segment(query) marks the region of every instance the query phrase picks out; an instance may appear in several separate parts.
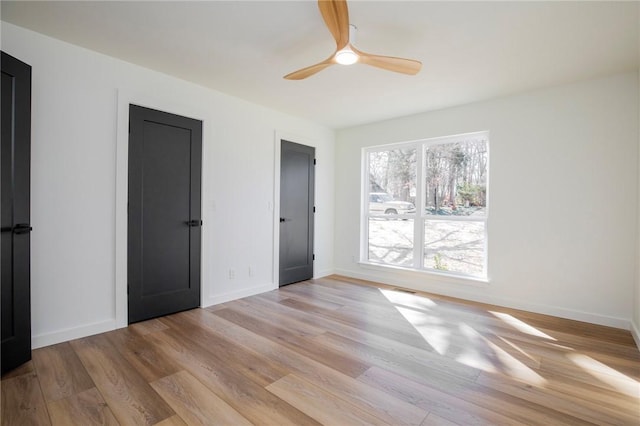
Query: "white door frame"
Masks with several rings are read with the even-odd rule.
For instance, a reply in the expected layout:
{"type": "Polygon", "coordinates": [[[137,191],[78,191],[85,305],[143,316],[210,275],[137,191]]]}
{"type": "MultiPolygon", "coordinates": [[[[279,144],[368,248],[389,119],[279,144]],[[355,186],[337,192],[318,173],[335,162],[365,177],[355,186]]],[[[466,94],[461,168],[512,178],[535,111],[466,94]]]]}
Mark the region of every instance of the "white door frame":
{"type": "Polygon", "coordinates": [[[134,104],[196,119],[201,120],[203,124],[202,139],[202,174],[201,191],[202,195],[201,212],[205,224],[202,228],[201,247],[201,305],[205,303],[210,292],[210,283],[209,268],[205,267],[208,254],[206,241],[210,238],[204,215],[209,189],[207,177],[208,170],[207,143],[212,140],[212,117],[207,109],[178,101],[174,99],[159,97],[155,94],[133,92],[125,89],[118,89],[117,100],[116,170],[115,211],[115,273],[114,277],[115,299],[115,328],[122,328],[128,326],[127,264],[128,254],[127,250],[128,242],[128,215],[127,211],[128,199],[128,162],[129,140],[129,105],[134,104]]]}

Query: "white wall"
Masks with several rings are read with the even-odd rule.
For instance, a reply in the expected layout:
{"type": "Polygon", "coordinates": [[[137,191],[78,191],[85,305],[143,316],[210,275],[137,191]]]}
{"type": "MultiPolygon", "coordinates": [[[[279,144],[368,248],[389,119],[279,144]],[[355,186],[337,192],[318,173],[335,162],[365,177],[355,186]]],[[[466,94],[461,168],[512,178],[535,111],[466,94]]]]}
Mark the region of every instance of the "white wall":
{"type": "Polygon", "coordinates": [[[316,274],[321,275],[333,271],[333,244],[334,132],[319,125],[265,108],[159,73],[81,48],[2,22],[2,50],[30,64],[33,68],[32,127],[32,321],[33,343],[36,347],[116,328],[116,293],[122,277],[116,277],[116,216],[121,206],[116,206],[116,177],[118,135],[118,105],[129,99],[204,120],[203,221],[203,306],[275,288],[273,269],[274,225],[278,207],[275,198],[276,133],[287,134],[292,140],[315,145],[318,162],[316,173],[316,204],[320,207],[316,219],[316,274]],[[235,279],[229,279],[229,268],[235,269],[235,279]]]}
{"type": "Polygon", "coordinates": [[[334,248],[337,273],[459,297],[626,328],[632,318],[634,285],[637,263],[636,230],[638,218],[638,75],[631,73],[443,110],[338,131],[336,138],[336,234],[341,240],[334,248]],[[489,284],[480,284],[445,278],[432,274],[389,270],[357,264],[351,259],[359,257],[361,147],[478,131],[490,130],[489,247],[489,284]]]}

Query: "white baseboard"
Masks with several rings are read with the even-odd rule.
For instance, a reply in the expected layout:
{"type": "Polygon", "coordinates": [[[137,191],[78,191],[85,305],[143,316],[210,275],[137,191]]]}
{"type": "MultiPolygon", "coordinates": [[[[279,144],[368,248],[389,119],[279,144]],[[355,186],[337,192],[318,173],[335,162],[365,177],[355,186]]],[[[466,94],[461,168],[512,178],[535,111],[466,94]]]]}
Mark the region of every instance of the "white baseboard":
{"type": "Polygon", "coordinates": [[[116,323],[115,319],[105,321],[66,329],[49,333],[46,333],[32,336],[32,348],[34,349],[88,336],[114,330],[116,329],[116,323]]]}
{"type": "Polygon", "coordinates": [[[639,350],[640,350],[640,327],[632,321],[631,320],[630,326],[630,330],[632,335],[639,350]]]}
{"type": "Polygon", "coordinates": [[[203,308],[214,305],[238,299],[274,290],[278,288],[277,284],[271,283],[261,285],[239,290],[220,294],[208,297],[205,301],[204,299],[201,304],[203,308]]]}
{"type": "Polygon", "coordinates": [[[418,288],[413,281],[407,280],[403,280],[401,277],[388,279],[380,274],[372,273],[355,272],[350,270],[340,269],[336,269],[335,274],[391,285],[395,285],[412,289],[483,303],[558,317],[629,330],[631,322],[627,319],[585,312],[556,306],[536,304],[518,300],[489,296],[484,296],[476,294],[471,294],[465,291],[457,291],[454,289],[446,289],[442,286],[425,284],[418,288]]]}

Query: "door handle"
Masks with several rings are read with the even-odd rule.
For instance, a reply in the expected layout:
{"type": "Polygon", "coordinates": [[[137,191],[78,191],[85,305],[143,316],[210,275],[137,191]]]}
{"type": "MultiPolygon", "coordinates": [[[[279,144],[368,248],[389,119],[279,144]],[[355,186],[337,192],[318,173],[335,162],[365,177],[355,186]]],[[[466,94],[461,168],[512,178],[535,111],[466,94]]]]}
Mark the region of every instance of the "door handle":
{"type": "Polygon", "coordinates": [[[202,220],[191,220],[185,222],[188,226],[192,227],[196,227],[204,225],[202,220]]]}
{"type": "Polygon", "coordinates": [[[286,218],[282,218],[281,216],[280,221],[280,223],[286,222],[288,220],[286,218]]]}
{"type": "Polygon", "coordinates": [[[16,234],[23,234],[31,232],[33,228],[29,224],[19,223],[21,224],[16,224],[13,228],[13,233],[16,234]]]}

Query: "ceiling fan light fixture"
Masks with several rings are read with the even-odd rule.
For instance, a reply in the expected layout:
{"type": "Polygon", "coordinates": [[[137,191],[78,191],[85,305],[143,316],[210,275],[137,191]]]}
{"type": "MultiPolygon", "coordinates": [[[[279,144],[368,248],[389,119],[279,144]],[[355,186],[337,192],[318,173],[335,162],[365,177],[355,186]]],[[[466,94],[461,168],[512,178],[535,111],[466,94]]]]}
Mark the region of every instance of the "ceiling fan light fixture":
{"type": "Polygon", "coordinates": [[[335,55],[335,59],[338,64],[345,65],[351,65],[357,62],[359,58],[359,56],[349,48],[346,47],[339,51],[335,55]]]}
{"type": "Polygon", "coordinates": [[[332,35],[336,43],[336,50],[333,55],[323,61],[287,74],[284,78],[288,80],[301,80],[309,77],[335,64],[348,65],[359,63],[387,70],[410,75],[414,75],[420,70],[422,65],[420,61],[395,57],[376,55],[360,51],[354,47],[357,30],[355,26],[349,23],[347,0],[318,0],[318,6],[323,19],[329,31],[332,35]]]}

